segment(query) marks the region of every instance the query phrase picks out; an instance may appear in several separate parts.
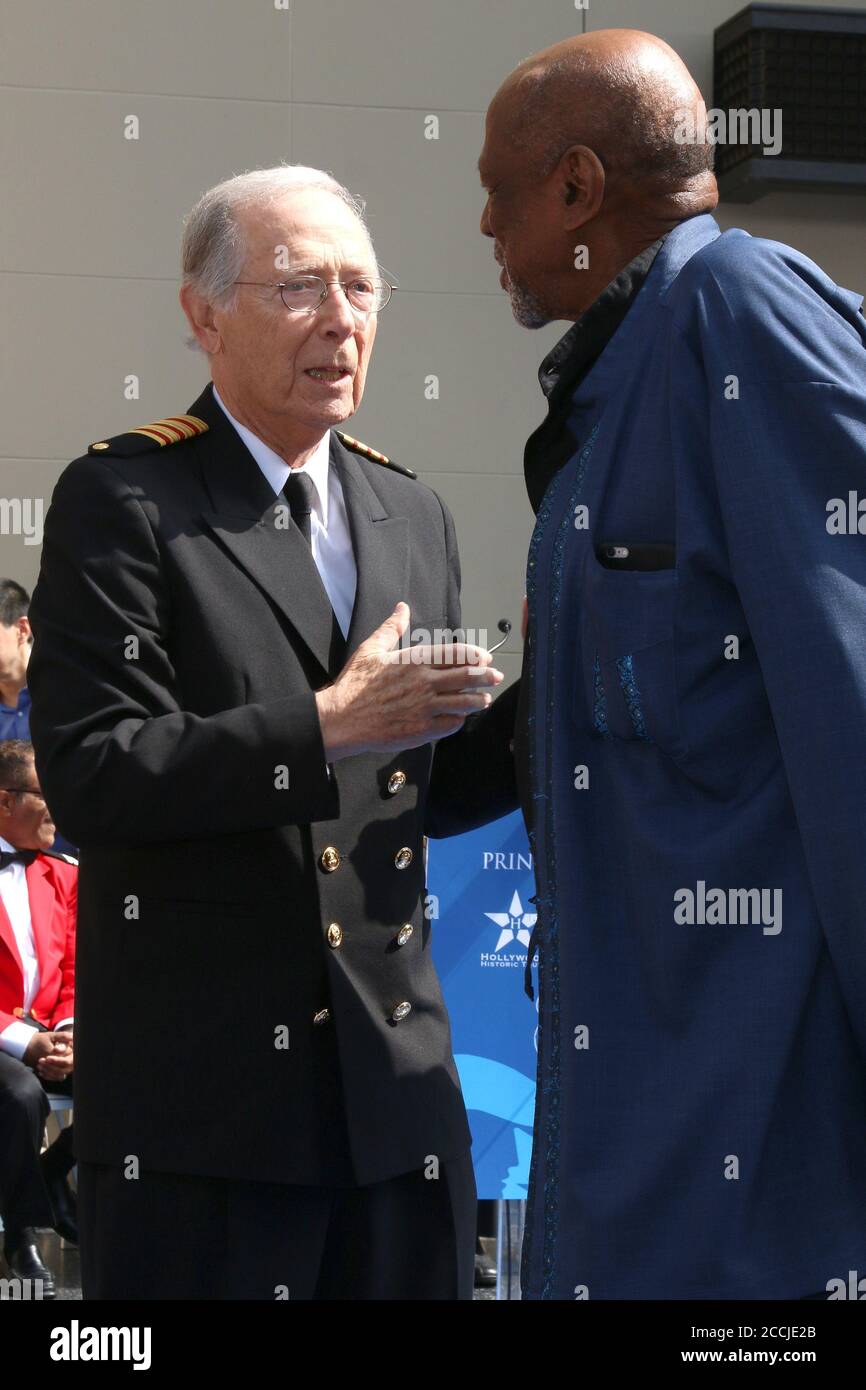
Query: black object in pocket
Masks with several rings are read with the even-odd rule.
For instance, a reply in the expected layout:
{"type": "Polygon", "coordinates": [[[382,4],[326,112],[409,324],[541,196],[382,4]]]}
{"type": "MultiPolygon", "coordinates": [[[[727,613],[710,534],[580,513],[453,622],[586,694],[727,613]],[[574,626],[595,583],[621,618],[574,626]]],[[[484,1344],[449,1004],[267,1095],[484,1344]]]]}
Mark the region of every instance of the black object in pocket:
{"type": "Polygon", "coordinates": [[[607,569],[625,571],[641,571],[646,572],[675,569],[676,560],[675,548],[672,544],[655,542],[633,542],[605,541],[597,545],[595,551],[596,557],[600,565],[607,569]]]}

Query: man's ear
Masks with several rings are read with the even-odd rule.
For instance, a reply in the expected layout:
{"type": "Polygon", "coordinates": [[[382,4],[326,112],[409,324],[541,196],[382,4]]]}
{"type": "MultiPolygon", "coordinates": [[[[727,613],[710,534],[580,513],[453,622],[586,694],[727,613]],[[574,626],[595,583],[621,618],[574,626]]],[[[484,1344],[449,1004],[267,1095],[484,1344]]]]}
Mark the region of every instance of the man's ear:
{"type": "Polygon", "coordinates": [[[179,300],[194,336],[199,344],[206,353],[213,354],[221,351],[222,339],[214,320],[213,306],[201,295],[186,283],[180,289],[179,300]]]}
{"type": "Polygon", "coordinates": [[[560,190],[563,206],[563,228],[568,231],[579,229],[597,215],[603,201],[605,189],[605,170],[595,151],[583,145],[574,145],[564,152],[555,171],[555,179],[560,190]]]}

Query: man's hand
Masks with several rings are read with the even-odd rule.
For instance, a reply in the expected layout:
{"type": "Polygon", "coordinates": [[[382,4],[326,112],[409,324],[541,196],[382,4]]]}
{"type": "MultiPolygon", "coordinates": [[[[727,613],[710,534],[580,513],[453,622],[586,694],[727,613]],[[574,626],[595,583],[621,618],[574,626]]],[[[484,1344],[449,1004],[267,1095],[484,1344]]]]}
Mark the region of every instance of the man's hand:
{"type": "Polygon", "coordinates": [[[464,643],[399,648],[398,644],[409,626],[410,608],[402,601],[382,626],[360,645],[334,683],[315,694],[325,751],[329,762],[364,751],[391,752],[419,746],[457,732],[468,715],[487,706],[492,698],[487,688],[500,684],[504,674],[493,667],[489,651],[464,643]]]}
{"type": "Polygon", "coordinates": [[[48,1081],[61,1080],[73,1071],[73,1051],[71,1034],[65,1031],[57,1030],[36,1033],[29,1043],[22,1058],[23,1062],[37,1072],[41,1079],[48,1081]]]}
{"type": "Polygon", "coordinates": [[[62,1080],[73,1072],[73,1047],[71,1034],[64,1030],[55,1030],[42,1036],[50,1037],[53,1041],[52,1051],[37,1062],[36,1070],[41,1079],[48,1082],[62,1080]]]}

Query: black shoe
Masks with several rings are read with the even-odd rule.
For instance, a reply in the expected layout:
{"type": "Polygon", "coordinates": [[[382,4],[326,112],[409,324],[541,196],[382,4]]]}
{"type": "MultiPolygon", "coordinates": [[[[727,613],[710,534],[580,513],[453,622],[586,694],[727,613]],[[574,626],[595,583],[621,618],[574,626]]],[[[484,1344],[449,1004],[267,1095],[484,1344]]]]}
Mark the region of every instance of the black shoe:
{"type": "Polygon", "coordinates": [[[53,1227],[64,1239],[77,1245],[79,1240],[78,1233],[76,1199],[69,1186],[66,1174],[56,1169],[46,1154],[41,1159],[43,1176],[51,1203],[54,1218],[53,1227]]]}
{"type": "Polygon", "coordinates": [[[496,1285],[496,1266],[488,1254],[481,1249],[477,1249],[475,1256],[475,1277],[474,1282],[476,1288],[487,1288],[496,1285]]]}
{"type": "Polygon", "coordinates": [[[13,1234],[7,1232],[4,1251],[6,1262],[13,1276],[23,1280],[42,1281],[41,1295],[43,1299],[54,1299],[56,1295],[55,1286],[52,1274],[43,1261],[36,1239],[35,1230],[31,1227],[26,1227],[13,1234]]]}

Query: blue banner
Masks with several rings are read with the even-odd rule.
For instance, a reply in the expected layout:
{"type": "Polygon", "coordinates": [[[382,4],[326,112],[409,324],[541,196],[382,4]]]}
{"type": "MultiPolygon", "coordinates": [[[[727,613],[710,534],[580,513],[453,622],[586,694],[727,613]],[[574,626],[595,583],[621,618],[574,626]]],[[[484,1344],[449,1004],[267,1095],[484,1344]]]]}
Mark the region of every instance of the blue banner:
{"type": "Polygon", "coordinates": [[[536,920],[533,867],[522,816],[517,812],[469,834],[428,842],[428,911],[433,920],[433,953],[450,1016],[455,1056],[473,1136],[473,1159],[479,1198],[525,1199],[529,1174],[535,1095],[537,1009],[537,985],[534,968],[535,1004],[523,992],[529,938],[536,920]]]}

